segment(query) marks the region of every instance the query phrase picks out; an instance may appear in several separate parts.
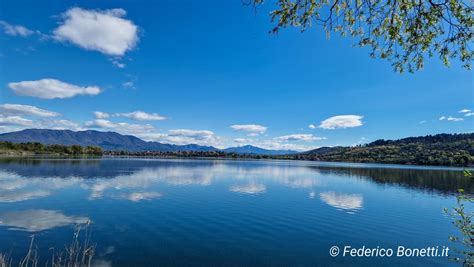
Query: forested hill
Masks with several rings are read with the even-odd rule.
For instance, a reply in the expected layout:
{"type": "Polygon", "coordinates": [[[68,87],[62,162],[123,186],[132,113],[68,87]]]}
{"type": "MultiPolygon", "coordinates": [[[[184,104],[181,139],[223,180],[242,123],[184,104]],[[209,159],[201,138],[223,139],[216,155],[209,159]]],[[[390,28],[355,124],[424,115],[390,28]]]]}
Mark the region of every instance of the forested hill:
{"type": "Polygon", "coordinates": [[[430,135],[422,137],[412,137],[396,140],[378,140],[368,144],[350,147],[323,147],[296,155],[295,159],[330,161],[355,162],[389,163],[398,164],[440,165],[451,166],[474,166],[474,133],[466,134],[446,134],[430,135]]]}

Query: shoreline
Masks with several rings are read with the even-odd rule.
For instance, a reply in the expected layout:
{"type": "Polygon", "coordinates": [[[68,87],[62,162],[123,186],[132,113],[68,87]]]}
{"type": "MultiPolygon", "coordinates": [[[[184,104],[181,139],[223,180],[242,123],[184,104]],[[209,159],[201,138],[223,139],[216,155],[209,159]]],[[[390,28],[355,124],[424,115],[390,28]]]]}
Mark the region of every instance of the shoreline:
{"type": "Polygon", "coordinates": [[[215,160],[230,161],[272,161],[276,162],[280,161],[291,162],[306,162],[311,163],[332,164],[353,165],[348,167],[368,167],[360,165],[376,165],[382,168],[389,168],[393,167],[411,169],[427,168],[446,169],[454,169],[461,170],[465,169],[474,170],[474,165],[461,166],[459,165],[433,165],[411,164],[394,163],[374,162],[350,161],[327,161],[303,159],[287,158],[261,157],[247,157],[243,156],[237,157],[217,157],[195,156],[191,157],[169,156],[155,156],[147,155],[143,156],[135,155],[108,155],[106,154],[101,156],[93,155],[72,155],[50,154],[34,154],[0,154],[0,159],[14,158],[31,159],[75,159],[79,160],[86,159],[134,159],[145,159],[168,160],[196,160],[211,161],[215,160]]]}

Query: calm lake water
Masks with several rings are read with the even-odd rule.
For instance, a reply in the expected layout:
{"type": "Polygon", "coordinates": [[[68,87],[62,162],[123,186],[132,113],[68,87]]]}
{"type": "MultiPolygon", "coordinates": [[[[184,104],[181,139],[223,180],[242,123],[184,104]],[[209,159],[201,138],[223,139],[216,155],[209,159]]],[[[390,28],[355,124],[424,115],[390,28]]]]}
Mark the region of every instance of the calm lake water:
{"type": "Polygon", "coordinates": [[[459,187],[474,193],[474,183],[463,177],[461,169],[360,164],[347,164],[282,161],[115,159],[0,159],[0,250],[17,259],[26,253],[31,236],[34,232],[41,261],[48,260],[51,254],[50,247],[61,248],[71,240],[75,224],[92,220],[92,239],[97,246],[94,264],[98,266],[362,266],[449,266],[456,265],[444,257],[370,257],[355,258],[329,255],[331,246],[376,247],[397,249],[399,245],[412,248],[435,246],[455,248],[447,237],[457,233],[450,220],[443,212],[443,208],[455,206],[455,192],[459,187]]]}

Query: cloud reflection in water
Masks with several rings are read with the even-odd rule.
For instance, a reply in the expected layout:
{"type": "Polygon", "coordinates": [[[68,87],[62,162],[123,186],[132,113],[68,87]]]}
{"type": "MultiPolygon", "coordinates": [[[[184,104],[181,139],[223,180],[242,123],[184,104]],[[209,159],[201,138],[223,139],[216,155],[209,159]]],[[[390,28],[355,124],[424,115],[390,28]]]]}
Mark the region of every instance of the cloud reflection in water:
{"type": "MultiPolygon", "coordinates": [[[[307,169],[288,166],[274,166],[249,164],[245,166],[230,163],[212,162],[201,163],[197,161],[178,162],[162,163],[158,161],[129,161],[134,164],[164,164],[160,166],[149,166],[143,167],[136,165],[117,169],[117,165],[111,165],[109,161],[104,161],[106,167],[103,172],[111,174],[110,167],[116,168],[114,175],[106,176],[100,176],[101,165],[95,165],[90,174],[80,168],[81,172],[77,172],[71,176],[67,176],[65,169],[58,169],[59,162],[52,163],[44,160],[37,165],[17,167],[8,171],[0,171],[0,202],[16,202],[30,200],[49,196],[64,188],[81,188],[88,191],[89,200],[107,198],[124,199],[136,202],[158,199],[163,195],[155,190],[162,185],[181,186],[193,185],[208,186],[216,182],[229,179],[236,181],[235,185],[230,186],[229,191],[245,194],[256,194],[265,193],[267,189],[266,182],[275,183],[298,189],[308,189],[314,192],[314,187],[319,185],[319,172],[313,170],[309,173],[307,169]],[[53,176],[58,170],[62,171],[60,176],[53,176]],[[51,163],[54,167],[50,168],[51,163]]],[[[64,168],[78,168],[79,163],[72,165],[64,164],[64,168]]]]}
{"type": "Polygon", "coordinates": [[[320,193],[320,197],[322,201],[329,205],[338,209],[347,210],[358,210],[362,208],[363,206],[363,199],[362,195],[356,194],[349,194],[339,193],[332,191],[328,191],[330,192],[324,192],[320,193]]]}
{"type": "Polygon", "coordinates": [[[235,185],[230,187],[229,190],[233,192],[241,193],[246,194],[256,194],[265,193],[266,189],[266,186],[262,184],[259,184],[251,183],[247,185],[235,185]]]}
{"type": "Polygon", "coordinates": [[[31,232],[36,232],[63,226],[74,224],[84,224],[90,221],[88,217],[76,216],[68,216],[59,211],[54,210],[32,209],[29,210],[6,212],[0,214],[0,226],[4,226],[9,227],[13,230],[19,230],[31,232]]]}

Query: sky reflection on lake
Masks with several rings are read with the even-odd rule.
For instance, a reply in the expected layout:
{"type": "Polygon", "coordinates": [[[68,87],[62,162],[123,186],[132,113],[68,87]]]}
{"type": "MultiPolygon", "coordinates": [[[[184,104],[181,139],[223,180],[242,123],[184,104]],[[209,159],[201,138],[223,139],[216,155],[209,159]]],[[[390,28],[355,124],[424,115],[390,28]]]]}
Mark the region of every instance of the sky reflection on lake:
{"type": "MultiPolygon", "coordinates": [[[[411,168],[392,166],[279,161],[170,160],[132,159],[72,160],[2,159],[0,165],[0,251],[24,251],[28,243],[28,234],[37,233],[39,242],[47,247],[63,246],[71,234],[74,225],[92,221],[94,239],[100,252],[94,262],[114,266],[147,265],[159,262],[164,265],[188,265],[197,262],[207,265],[224,265],[230,261],[238,265],[254,266],[269,265],[285,266],[290,265],[313,266],[317,263],[348,264],[343,258],[331,258],[326,250],[335,244],[394,246],[400,244],[414,246],[449,245],[448,236],[454,233],[450,220],[443,215],[442,208],[454,206],[454,194],[459,187],[471,192],[474,184],[457,169],[411,168]]],[[[400,258],[382,262],[378,260],[350,262],[362,266],[380,263],[396,266],[413,262],[400,258]]],[[[448,260],[419,258],[414,263],[444,266],[451,264],[448,260]]]]}

